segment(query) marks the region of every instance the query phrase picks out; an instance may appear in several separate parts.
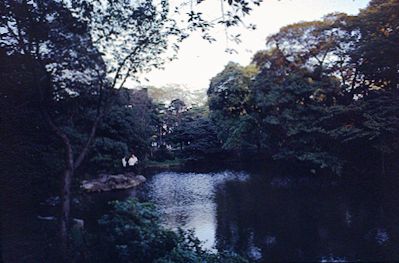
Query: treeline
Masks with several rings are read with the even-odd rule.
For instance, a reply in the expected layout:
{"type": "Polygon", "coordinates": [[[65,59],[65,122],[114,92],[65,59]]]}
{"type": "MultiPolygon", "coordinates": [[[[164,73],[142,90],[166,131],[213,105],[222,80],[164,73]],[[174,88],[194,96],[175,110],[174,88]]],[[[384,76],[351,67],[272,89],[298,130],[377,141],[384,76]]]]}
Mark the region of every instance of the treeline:
{"type": "Polygon", "coordinates": [[[322,170],[341,175],[345,168],[355,172],[377,171],[384,174],[399,156],[399,86],[399,65],[398,34],[399,18],[397,12],[399,5],[398,1],[371,1],[368,7],[355,16],[338,13],[327,15],[321,21],[302,22],[286,26],[266,39],[266,49],[255,54],[250,65],[244,66],[231,62],[212,79],[208,91],[208,107],[188,109],[181,100],[174,101],[162,117],[164,142],[173,148],[168,158],[182,158],[186,160],[214,159],[267,158],[305,165],[315,171],[322,170]]]}
{"type": "Polygon", "coordinates": [[[231,62],[212,79],[208,91],[208,108],[188,109],[182,107],[163,118],[167,128],[165,134],[166,142],[182,151],[176,153],[186,159],[206,159],[215,158],[215,152],[219,161],[226,153],[229,158],[266,158],[303,164],[315,170],[323,170],[339,174],[346,168],[359,172],[376,171],[385,174],[389,164],[393,164],[398,156],[399,144],[399,81],[399,65],[398,34],[399,18],[397,12],[399,5],[397,1],[371,1],[368,7],[355,16],[338,13],[327,15],[321,21],[302,22],[286,26],[266,39],[266,49],[255,54],[250,65],[244,66],[231,62]]]}
{"type": "Polygon", "coordinates": [[[359,171],[378,168],[381,173],[386,173],[388,163],[394,163],[398,156],[399,144],[399,72],[399,33],[399,3],[395,1],[371,1],[368,7],[355,16],[339,13],[327,15],[321,21],[301,22],[284,27],[277,33],[267,38],[267,49],[257,52],[248,66],[242,66],[235,63],[229,63],[224,70],[212,79],[208,90],[210,118],[216,127],[217,136],[221,142],[223,149],[241,151],[252,149],[269,155],[274,159],[305,163],[314,168],[327,169],[340,175],[344,167],[351,167],[359,171]]]}

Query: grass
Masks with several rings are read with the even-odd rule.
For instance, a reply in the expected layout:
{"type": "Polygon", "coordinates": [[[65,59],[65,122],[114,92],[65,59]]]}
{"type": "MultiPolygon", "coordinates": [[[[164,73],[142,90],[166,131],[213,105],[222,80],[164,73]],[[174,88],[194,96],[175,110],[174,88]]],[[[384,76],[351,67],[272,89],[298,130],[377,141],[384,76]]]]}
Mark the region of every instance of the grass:
{"type": "Polygon", "coordinates": [[[174,159],[174,160],[158,161],[150,161],[150,160],[145,162],[145,167],[148,168],[168,168],[172,167],[181,166],[185,163],[184,162],[182,159],[174,159]]]}

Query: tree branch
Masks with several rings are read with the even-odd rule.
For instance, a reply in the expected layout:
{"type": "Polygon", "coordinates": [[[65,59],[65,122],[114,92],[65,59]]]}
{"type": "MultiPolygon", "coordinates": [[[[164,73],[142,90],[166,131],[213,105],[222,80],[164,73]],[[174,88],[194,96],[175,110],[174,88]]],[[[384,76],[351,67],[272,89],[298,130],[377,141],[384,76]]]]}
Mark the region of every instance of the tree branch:
{"type": "Polygon", "coordinates": [[[133,50],[133,51],[128,54],[122,61],[119,65],[118,70],[117,68],[116,74],[114,78],[113,82],[111,86],[111,89],[115,88],[117,80],[118,80],[119,76],[120,73],[123,68],[127,62],[131,57],[137,53],[141,47],[141,45],[145,42],[143,41],[139,43],[138,44],[133,50]]]}
{"type": "Polygon", "coordinates": [[[79,167],[83,161],[86,156],[93,141],[94,140],[96,131],[99,124],[103,116],[103,112],[100,112],[96,117],[96,118],[93,124],[88,138],[85,145],[77,158],[74,164],[73,168],[75,169],[79,167]]]}
{"type": "Polygon", "coordinates": [[[43,115],[44,116],[46,121],[55,134],[62,140],[66,147],[66,154],[69,162],[73,165],[74,161],[73,154],[73,152],[70,141],[67,135],[57,126],[55,124],[48,113],[46,111],[42,111],[43,115]]]}

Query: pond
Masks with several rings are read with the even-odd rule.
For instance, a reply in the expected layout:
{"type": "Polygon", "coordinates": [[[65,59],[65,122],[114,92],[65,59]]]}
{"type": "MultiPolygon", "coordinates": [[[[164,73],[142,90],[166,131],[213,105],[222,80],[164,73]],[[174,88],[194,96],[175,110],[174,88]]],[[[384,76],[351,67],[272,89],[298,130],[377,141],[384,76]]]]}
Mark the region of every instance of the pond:
{"type": "Polygon", "coordinates": [[[239,252],[253,259],[261,261],[317,261],[322,262],[359,260],[364,261],[399,260],[399,241],[398,198],[388,194],[374,184],[344,183],[328,179],[323,180],[316,176],[273,175],[273,173],[237,171],[222,171],[210,173],[163,172],[152,175],[139,192],[139,196],[156,204],[160,211],[164,225],[169,228],[193,229],[198,237],[208,249],[227,250],[239,252]]]}

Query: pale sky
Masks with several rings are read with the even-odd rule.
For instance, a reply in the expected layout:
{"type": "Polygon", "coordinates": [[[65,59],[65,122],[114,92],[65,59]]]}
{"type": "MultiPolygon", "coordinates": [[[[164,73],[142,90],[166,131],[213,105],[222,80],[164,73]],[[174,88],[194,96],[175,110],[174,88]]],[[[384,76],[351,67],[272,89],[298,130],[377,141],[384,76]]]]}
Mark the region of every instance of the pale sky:
{"type": "MultiPolygon", "coordinates": [[[[301,21],[310,21],[319,19],[328,13],[337,12],[344,12],[348,14],[357,14],[359,10],[366,7],[370,0],[263,0],[261,6],[255,9],[247,19],[248,22],[253,23],[257,25],[257,29],[253,32],[243,28],[228,32],[231,33],[241,33],[241,37],[242,43],[237,46],[231,43],[227,43],[225,39],[225,31],[220,27],[214,34],[217,40],[215,43],[210,44],[196,35],[192,35],[186,41],[182,43],[177,59],[166,64],[164,70],[154,70],[144,76],[150,81],[145,81],[141,84],[152,85],[159,87],[171,83],[181,84],[185,85],[191,89],[207,89],[209,84],[209,80],[222,70],[225,65],[230,61],[238,62],[243,65],[247,65],[256,51],[264,49],[266,36],[277,32],[283,26],[301,21]],[[225,52],[226,47],[234,47],[238,52],[238,54],[228,54],[225,52]]],[[[220,4],[219,0],[208,0],[208,6],[205,7],[205,13],[218,15],[220,11],[220,4]]]]}

